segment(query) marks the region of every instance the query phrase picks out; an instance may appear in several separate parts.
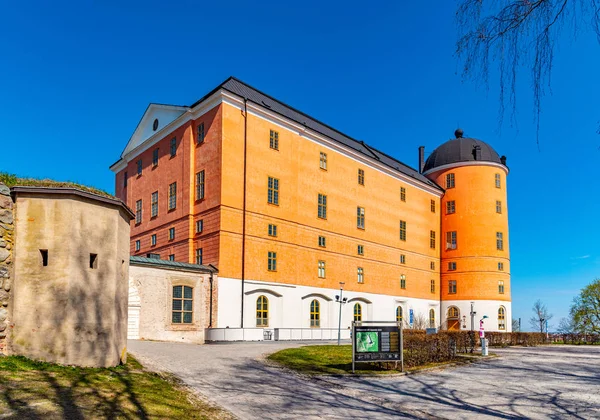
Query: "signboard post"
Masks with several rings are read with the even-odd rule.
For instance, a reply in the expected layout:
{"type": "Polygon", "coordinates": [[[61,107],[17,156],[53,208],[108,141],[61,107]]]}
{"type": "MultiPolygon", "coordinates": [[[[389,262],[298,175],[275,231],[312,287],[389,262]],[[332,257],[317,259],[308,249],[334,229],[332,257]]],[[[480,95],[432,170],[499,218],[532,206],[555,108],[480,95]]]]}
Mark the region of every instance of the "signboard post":
{"type": "Polygon", "coordinates": [[[401,323],[390,321],[353,321],[352,326],[352,371],[355,372],[355,362],[379,362],[388,361],[401,362],[401,371],[403,371],[403,344],[402,327],[401,323]]]}

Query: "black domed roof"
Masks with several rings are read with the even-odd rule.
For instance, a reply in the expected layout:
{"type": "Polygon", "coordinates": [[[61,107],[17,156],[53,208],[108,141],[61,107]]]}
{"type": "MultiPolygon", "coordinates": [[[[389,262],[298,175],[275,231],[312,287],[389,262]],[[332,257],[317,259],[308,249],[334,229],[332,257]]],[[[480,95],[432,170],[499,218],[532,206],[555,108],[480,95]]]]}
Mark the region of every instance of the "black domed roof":
{"type": "Polygon", "coordinates": [[[496,151],[488,144],[480,140],[472,138],[462,138],[462,130],[458,129],[455,134],[457,138],[448,141],[441,145],[433,151],[426,161],[422,172],[427,172],[434,168],[449,164],[460,162],[475,161],[483,161],[492,162],[506,165],[501,159],[496,151]]]}

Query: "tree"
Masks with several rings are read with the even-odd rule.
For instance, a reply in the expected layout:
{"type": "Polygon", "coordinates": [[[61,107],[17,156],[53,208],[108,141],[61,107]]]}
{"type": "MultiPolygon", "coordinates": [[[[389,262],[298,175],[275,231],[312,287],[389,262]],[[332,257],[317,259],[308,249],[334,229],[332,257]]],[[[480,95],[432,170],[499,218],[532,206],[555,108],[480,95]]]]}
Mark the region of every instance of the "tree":
{"type": "Polygon", "coordinates": [[[557,331],[562,334],[571,334],[575,332],[575,325],[572,317],[568,317],[570,318],[561,318],[561,319],[558,326],[557,331]]]}
{"type": "Polygon", "coordinates": [[[539,327],[540,332],[544,333],[544,327],[549,320],[554,316],[549,312],[547,308],[539,298],[534,304],[532,308],[534,315],[530,319],[530,324],[536,331],[539,327]]]}
{"type": "Polygon", "coordinates": [[[575,298],[571,307],[570,312],[576,331],[583,333],[600,333],[600,279],[595,279],[593,282],[581,290],[580,295],[575,298]]]}
{"type": "Polygon", "coordinates": [[[429,322],[427,318],[421,313],[419,313],[414,315],[412,329],[419,330],[423,330],[429,327],[429,322]]]}
{"type": "MultiPolygon", "coordinates": [[[[482,83],[488,88],[491,63],[495,63],[499,77],[499,123],[502,124],[506,104],[511,107],[511,123],[515,123],[517,71],[521,66],[531,71],[531,84],[533,89],[534,117],[538,135],[541,106],[541,100],[550,84],[556,41],[565,27],[570,28],[572,38],[578,33],[582,24],[590,26],[600,43],[600,0],[460,0],[456,14],[459,35],[456,47],[456,55],[462,63],[462,76],[482,83]]],[[[539,147],[539,136],[537,142],[539,147]]]]}
{"type": "Polygon", "coordinates": [[[520,323],[518,319],[514,319],[513,317],[512,322],[512,331],[515,332],[520,332],[520,323]]]}

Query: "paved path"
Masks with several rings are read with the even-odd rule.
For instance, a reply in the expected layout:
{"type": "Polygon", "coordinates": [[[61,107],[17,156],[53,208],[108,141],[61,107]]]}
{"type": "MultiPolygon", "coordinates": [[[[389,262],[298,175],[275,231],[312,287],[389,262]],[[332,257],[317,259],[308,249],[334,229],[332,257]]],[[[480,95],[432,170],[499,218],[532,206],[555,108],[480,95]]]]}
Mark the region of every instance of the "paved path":
{"type": "Polygon", "coordinates": [[[266,365],[260,361],[261,355],[301,344],[280,342],[215,344],[202,346],[177,343],[130,341],[129,346],[131,352],[150,368],[169,371],[208,398],[243,419],[300,418],[472,418],[600,418],[600,346],[565,346],[526,348],[492,349],[502,357],[489,359],[485,362],[406,376],[353,378],[305,377],[266,365]]]}

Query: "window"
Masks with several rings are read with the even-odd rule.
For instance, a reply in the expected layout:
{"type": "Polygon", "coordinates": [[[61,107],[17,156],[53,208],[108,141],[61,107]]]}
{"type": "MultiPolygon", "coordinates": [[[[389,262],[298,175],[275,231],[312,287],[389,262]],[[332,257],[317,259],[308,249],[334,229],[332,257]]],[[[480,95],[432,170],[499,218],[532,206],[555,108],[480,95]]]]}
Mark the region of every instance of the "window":
{"type": "Polygon", "coordinates": [[[320,305],[318,301],[317,300],[313,300],[310,305],[310,326],[313,327],[320,327],[320,305]]]}
{"type": "Polygon", "coordinates": [[[455,186],[455,177],[454,173],[450,173],[446,175],[446,187],[447,189],[456,187],[455,186]]]}
{"type": "Polygon", "coordinates": [[[157,148],[153,150],[153,154],[152,163],[155,168],[158,164],[159,160],[159,149],[157,148]]]}
{"type": "Polygon", "coordinates": [[[178,323],[191,324],[193,319],[193,289],[192,287],[177,285],[179,286],[173,286],[172,309],[172,323],[178,323]]]}
{"type": "Polygon", "coordinates": [[[361,207],[357,207],[357,228],[364,229],[365,229],[365,209],[361,207]]]}
{"type": "Polygon", "coordinates": [[[405,187],[401,187],[400,190],[400,197],[401,201],[406,202],[406,191],[405,187]]]}
{"type": "Polygon", "coordinates": [[[327,154],[322,152],[320,152],[320,168],[324,170],[327,170],[327,154]]]}
{"type": "Polygon", "coordinates": [[[170,228],[169,229],[169,240],[174,240],[175,238],[175,229],[176,228],[172,227],[170,228]]]}
{"type": "Polygon", "coordinates": [[[136,203],[136,224],[138,224],[142,222],[142,200],[137,200],[136,203]]]}
{"type": "Polygon", "coordinates": [[[436,244],[435,231],[430,231],[430,247],[431,249],[435,249],[436,248],[436,244]]]}
{"type": "Polygon", "coordinates": [[[326,265],[325,261],[318,261],[318,277],[321,278],[325,278],[326,276],[326,265]]]}
{"type": "Polygon", "coordinates": [[[400,277],[400,288],[402,289],[406,289],[406,275],[402,274],[400,277]]]}
{"type": "Polygon", "coordinates": [[[169,185],[169,199],[168,206],[169,210],[172,210],[176,208],[177,188],[177,184],[176,182],[169,185]]]}
{"type": "Polygon", "coordinates": [[[400,257],[400,263],[402,264],[406,264],[406,256],[405,254],[401,254],[400,257]]]}
{"type": "Polygon", "coordinates": [[[504,294],[504,281],[500,280],[499,282],[498,280],[498,293],[500,294],[504,294]]]}
{"type": "Polygon", "coordinates": [[[362,267],[358,267],[357,270],[357,282],[360,283],[364,283],[364,271],[362,267]]]}
{"type": "Polygon", "coordinates": [[[270,148],[275,150],[279,150],[279,142],[278,144],[279,139],[279,135],[277,131],[271,130],[270,131],[270,148]]]}
{"type": "Polygon", "coordinates": [[[363,169],[358,169],[358,184],[360,185],[364,185],[365,180],[365,176],[364,171],[363,169]]]}
{"type": "Polygon", "coordinates": [[[275,178],[271,177],[268,177],[268,203],[278,205],[279,203],[279,180],[275,178]]]}
{"type": "Polygon", "coordinates": [[[175,137],[171,139],[170,144],[170,153],[171,157],[175,157],[176,156],[177,146],[177,142],[175,137]]]}
{"type": "Polygon", "coordinates": [[[500,213],[502,213],[502,202],[500,200],[496,200],[496,213],[502,214],[500,213]]]}
{"type": "Polygon", "coordinates": [[[158,214],[158,191],[155,192],[151,194],[151,217],[156,217],[158,214]]]}
{"type": "Polygon", "coordinates": [[[268,227],[268,235],[273,237],[277,237],[277,225],[271,224],[269,224],[268,227]]]}
{"type": "Polygon", "coordinates": [[[459,317],[459,311],[457,307],[456,307],[453,306],[448,308],[448,318],[451,319],[458,319],[459,317]]]}
{"type": "Polygon", "coordinates": [[[40,253],[42,261],[42,266],[48,266],[48,250],[44,249],[40,249],[40,253]]]}
{"type": "Polygon", "coordinates": [[[446,202],[446,214],[454,214],[455,212],[455,201],[453,200],[446,202]]]}
{"type": "Polygon", "coordinates": [[[401,306],[398,306],[396,309],[396,322],[402,322],[403,320],[403,310],[401,306]]]}
{"type": "Polygon", "coordinates": [[[203,219],[196,221],[196,233],[202,233],[203,231],[203,219]]]}
{"type": "Polygon", "coordinates": [[[268,299],[264,295],[258,296],[256,307],[256,327],[268,327],[268,299]]]}
{"type": "Polygon", "coordinates": [[[140,240],[136,240],[135,243],[135,251],[140,251],[141,246],[141,242],[140,240]]]}
{"type": "Polygon", "coordinates": [[[448,262],[448,271],[456,271],[456,266],[457,268],[456,262],[448,262]]]}
{"type": "Polygon", "coordinates": [[[501,175],[498,173],[496,173],[495,176],[495,187],[497,188],[501,188],[501,175]]]}
{"type": "Polygon", "coordinates": [[[149,253],[145,256],[148,258],[153,259],[160,259],[160,254],[154,253],[149,253]]]}
{"type": "Polygon", "coordinates": [[[357,251],[358,255],[364,255],[364,246],[362,245],[358,245],[357,247],[357,251]]]}
{"type": "Polygon", "coordinates": [[[449,231],[448,233],[447,231],[446,243],[447,241],[446,248],[447,250],[450,249],[452,250],[457,249],[457,232],[455,231],[449,231]]]}
{"type": "Polygon", "coordinates": [[[318,245],[321,247],[326,247],[326,238],[323,236],[319,236],[318,239],[318,245]]]}
{"type": "Polygon", "coordinates": [[[142,167],[143,169],[142,163],[142,159],[139,159],[137,162],[137,175],[140,176],[142,175],[142,167]]]}
{"type": "Polygon", "coordinates": [[[202,265],[203,263],[203,248],[197,248],[196,251],[195,260],[196,258],[196,264],[202,265]]]}
{"type": "Polygon", "coordinates": [[[358,303],[357,302],[354,306],[353,311],[353,315],[354,321],[362,321],[362,309],[360,304],[358,303]]]}
{"type": "Polygon", "coordinates": [[[505,314],[505,308],[502,306],[500,306],[498,312],[498,329],[500,330],[504,330],[506,329],[505,314]]]}
{"type": "Polygon", "coordinates": [[[435,200],[430,200],[430,208],[431,212],[435,213],[436,209],[436,205],[435,200]]]}
{"type": "Polygon", "coordinates": [[[457,287],[456,280],[449,280],[449,288],[448,293],[451,294],[456,294],[457,290],[457,287]]]}
{"type": "Polygon", "coordinates": [[[324,219],[328,218],[327,217],[327,196],[323,194],[318,194],[318,217],[324,219]]]}
{"type": "Polygon", "coordinates": [[[503,233],[501,232],[497,232],[496,235],[496,240],[497,250],[503,250],[503,233]]]}
{"type": "Polygon", "coordinates": [[[435,328],[435,313],[434,309],[430,309],[429,312],[429,327],[431,328],[435,328]]]}
{"type": "Polygon", "coordinates": [[[205,134],[204,123],[200,123],[197,128],[197,144],[199,144],[203,143],[205,138],[205,134]]]}
{"type": "Polygon", "coordinates": [[[405,241],[406,241],[406,221],[402,221],[401,219],[400,224],[400,240],[405,241]]]}
{"type": "Polygon", "coordinates": [[[435,270],[435,263],[436,262],[432,261],[430,263],[430,268],[431,270],[435,270]]]}
{"type": "Polygon", "coordinates": [[[431,280],[430,281],[430,291],[431,293],[435,293],[435,280],[433,279],[431,280]]]}
{"type": "Polygon", "coordinates": [[[205,171],[203,170],[196,174],[196,200],[200,200],[205,198],[205,171]]]}
{"type": "Polygon", "coordinates": [[[175,256],[174,254],[170,254],[168,257],[168,260],[171,261],[175,261],[175,256]]]}
{"type": "Polygon", "coordinates": [[[504,271],[504,269],[503,262],[498,262],[498,271],[504,271]]]}
{"type": "Polygon", "coordinates": [[[268,254],[268,271],[277,271],[277,256],[276,252],[269,251],[268,254]]]}
{"type": "Polygon", "coordinates": [[[123,187],[126,188],[128,183],[128,175],[127,171],[124,172],[123,183],[123,187]]]}
{"type": "Polygon", "coordinates": [[[152,234],[151,237],[151,246],[156,246],[157,238],[156,239],[156,234],[152,234]]]}

